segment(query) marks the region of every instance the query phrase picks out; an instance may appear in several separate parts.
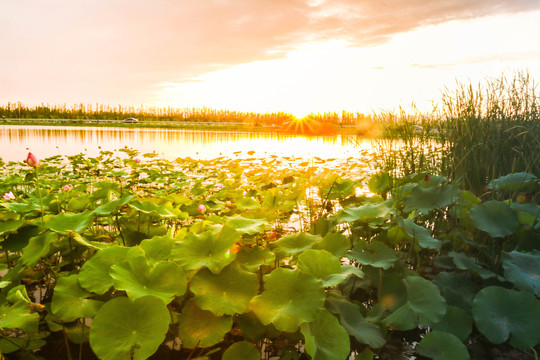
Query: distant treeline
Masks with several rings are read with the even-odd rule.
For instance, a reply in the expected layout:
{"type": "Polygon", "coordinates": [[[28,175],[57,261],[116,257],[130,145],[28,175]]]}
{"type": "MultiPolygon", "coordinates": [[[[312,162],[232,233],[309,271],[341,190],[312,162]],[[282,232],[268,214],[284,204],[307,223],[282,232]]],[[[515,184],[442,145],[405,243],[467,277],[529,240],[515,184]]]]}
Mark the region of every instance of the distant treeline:
{"type": "MultiPolygon", "coordinates": [[[[119,120],[131,117],[137,118],[141,121],[176,121],[199,122],[230,122],[252,124],[281,125],[295,119],[292,114],[284,112],[262,113],[221,110],[204,107],[200,108],[147,107],[132,107],[114,106],[99,104],[77,104],[70,106],[65,104],[59,105],[42,104],[37,106],[29,106],[18,102],[0,106],[0,117],[22,119],[85,119],[108,120],[119,120]]],[[[364,120],[366,116],[362,114],[343,111],[342,113],[332,112],[320,114],[309,114],[310,118],[328,123],[340,125],[352,125],[364,120]]]]}

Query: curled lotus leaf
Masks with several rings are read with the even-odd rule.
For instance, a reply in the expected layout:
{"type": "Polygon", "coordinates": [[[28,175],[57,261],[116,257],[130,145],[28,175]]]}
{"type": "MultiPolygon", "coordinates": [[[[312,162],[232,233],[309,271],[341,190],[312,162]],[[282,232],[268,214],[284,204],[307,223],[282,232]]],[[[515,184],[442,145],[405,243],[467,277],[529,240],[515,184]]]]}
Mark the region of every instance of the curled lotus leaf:
{"type": "Polygon", "coordinates": [[[30,238],[27,246],[22,249],[23,254],[20,259],[23,264],[27,266],[34,266],[38,263],[40,259],[48,254],[53,244],[59,239],[59,235],[56,233],[51,231],[47,231],[37,236],[30,238]]]}
{"type": "Polygon", "coordinates": [[[483,289],[477,294],[473,302],[473,314],[476,325],[480,332],[491,342],[495,344],[500,344],[505,342],[510,338],[510,345],[520,349],[527,349],[537,345],[540,341],[540,302],[535,296],[528,292],[511,290],[496,286],[491,286],[483,289]]]}
{"type": "Polygon", "coordinates": [[[188,301],[183,308],[181,313],[178,318],[179,323],[178,328],[178,334],[184,346],[188,348],[199,347],[208,347],[216,344],[222,340],[226,333],[230,331],[233,323],[232,317],[228,316],[217,316],[209,311],[200,309],[193,301],[188,301]]]}
{"type": "Polygon", "coordinates": [[[261,353],[255,347],[252,343],[245,341],[241,341],[233,344],[225,351],[223,355],[222,360],[236,360],[240,359],[245,360],[261,360],[261,353]]]}
{"type": "Polygon", "coordinates": [[[240,235],[235,229],[225,224],[218,234],[211,231],[206,231],[200,234],[196,234],[189,232],[175,247],[172,252],[172,258],[176,261],[186,270],[197,270],[204,267],[208,268],[213,274],[219,274],[223,268],[231,263],[235,260],[236,254],[232,250],[236,242],[240,240],[240,235]]]}
{"type": "Polygon", "coordinates": [[[495,200],[491,200],[473,207],[470,211],[470,217],[475,227],[486,232],[493,237],[503,237],[511,235],[517,231],[519,224],[519,220],[516,212],[503,202],[495,200]]]}
{"type": "Polygon", "coordinates": [[[90,330],[90,345],[95,354],[102,360],[117,360],[124,359],[143,360],[150,357],[164,340],[169,327],[170,315],[166,305],[159,299],[153,296],[146,296],[134,300],[124,297],[115,297],[103,305],[94,318],[90,330]]]}
{"type": "Polygon", "coordinates": [[[295,332],[301,324],[314,320],[319,310],[323,308],[325,297],[324,287],[322,281],[309,274],[303,272],[299,270],[293,270],[282,268],[278,268],[265,276],[265,289],[263,293],[253,298],[250,304],[251,309],[265,326],[271,323],[279,330],[289,332],[295,332]]]}
{"type": "Polygon", "coordinates": [[[508,253],[504,252],[502,256],[503,264],[505,278],[514,283],[514,284],[518,289],[528,291],[540,297],[540,251],[535,250],[530,253],[523,253],[515,251],[508,253]]]}
{"type": "Polygon", "coordinates": [[[345,329],[341,326],[336,317],[326,310],[320,310],[312,322],[302,324],[301,331],[304,336],[306,352],[310,355],[313,360],[323,360],[346,359],[350,352],[350,342],[349,335],[345,329]]]}
{"type": "Polygon", "coordinates": [[[161,262],[151,268],[146,257],[142,256],[138,256],[112,266],[110,274],[114,281],[114,287],[119,290],[125,290],[129,297],[134,299],[148,295],[152,295],[159,298],[165,303],[169,303],[176,296],[180,296],[184,294],[187,288],[187,280],[185,272],[177,265],[171,262],[161,262]]]}
{"type": "Polygon", "coordinates": [[[468,360],[470,357],[467,348],[461,341],[461,340],[452,334],[438,331],[433,331],[424,336],[424,337],[418,345],[418,353],[423,356],[436,360],[452,360],[457,359],[468,360]]]}
{"type": "Polygon", "coordinates": [[[201,309],[212,311],[215,315],[220,316],[225,314],[229,315],[240,314],[248,312],[250,300],[257,295],[259,287],[258,279],[256,274],[241,269],[237,263],[233,263],[225,268],[218,274],[214,274],[206,269],[202,269],[197,272],[192,279],[190,285],[190,289],[195,295],[194,300],[201,309]]]}

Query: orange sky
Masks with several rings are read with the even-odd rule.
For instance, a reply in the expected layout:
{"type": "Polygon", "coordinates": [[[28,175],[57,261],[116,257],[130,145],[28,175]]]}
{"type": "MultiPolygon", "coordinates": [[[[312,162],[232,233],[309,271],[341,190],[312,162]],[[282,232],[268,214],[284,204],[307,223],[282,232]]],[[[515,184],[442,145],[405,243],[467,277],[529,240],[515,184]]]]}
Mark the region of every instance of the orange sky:
{"type": "Polygon", "coordinates": [[[249,111],[288,111],[300,116],[312,112],[349,110],[369,113],[409,106],[413,101],[421,108],[426,108],[438,100],[443,86],[454,86],[455,80],[474,81],[512,71],[527,69],[536,79],[540,68],[540,1],[536,0],[242,0],[18,0],[0,2],[0,104],[17,101],[29,104],[96,103],[116,105],[152,105],[182,107],[209,107],[249,111]]]}

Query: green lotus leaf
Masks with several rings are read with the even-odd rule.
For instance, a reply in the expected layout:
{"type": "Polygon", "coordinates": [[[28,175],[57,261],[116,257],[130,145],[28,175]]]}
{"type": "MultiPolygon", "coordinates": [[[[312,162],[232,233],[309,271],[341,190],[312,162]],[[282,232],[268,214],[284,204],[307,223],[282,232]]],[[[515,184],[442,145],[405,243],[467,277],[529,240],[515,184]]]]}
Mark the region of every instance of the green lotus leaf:
{"type": "Polygon", "coordinates": [[[236,257],[236,261],[249,271],[253,271],[257,270],[260,266],[265,265],[269,265],[273,263],[275,259],[275,254],[267,248],[255,247],[251,248],[244,246],[238,252],[236,257]]]}
{"type": "Polygon", "coordinates": [[[155,215],[166,218],[174,218],[180,216],[181,212],[173,208],[170,204],[164,203],[166,204],[158,204],[148,200],[146,201],[137,200],[130,203],[129,202],[129,206],[134,209],[143,213],[155,215]]]}
{"type": "MultiPolygon", "coordinates": [[[[28,355],[32,350],[37,350],[41,348],[48,343],[44,340],[40,339],[30,339],[27,337],[6,337],[4,338],[0,338],[0,348],[2,354],[9,354],[22,349],[26,350],[28,355]]],[[[31,360],[37,359],[42,360],[40,358],[34,357],[29,358],[24,358],[31,360]]]]}
{"type": "Polygon", "coordinates": [[[384,172],[381,172],[376,174],[371,177],[368,183],[368,188],[372,193],[381,194],[390,191],[392,187],[392,180],[388,173],[384,172]]]}
{"type": "Polygon", "coordinates": [[[18,220],[11,220],[0,222],[0,235],[2,235],[13,232],[20,228],[26,221],[25,219],[20,219],[18,220]]]}
{"type": "Polygon", "coordinates": [[[319,310],[313,322],[301,324],[301,331],[304,336],[306,352],[310,355],[313,360],[323,360],[346,359],[350,352],[350,342],[348,333],[339,323],[335,316],[325,310],[319,310]]]}
{"type": "Polygon", "coordinates": [[[260,202],[257,201],[251,198],[240,198],[235,201],[235,204],[238,209],[242,211],[259,209],[261,206],[260,202]]]}
{"type": "Polygon", "coordinates": [[[519,224],[519,220],[517,214],[504,202],[494,200],[490,200],[479,205],[472,207],[470,213],[470,217],[475,227],[486,232],[493,237],[503,237],[511,235],[517,231],[519,224]]]}
{"type": "Polygon", "coordinates": [[[334,233],[328,232],[323,238],[321,242],[314,244],[313,249],[320,249],[325,250],[331,253],[335,256],[339,258],[343,257],[347,250],[351,248],[351,240],[342,234],[338,233],[334,233]]]}
{"type": "Polygon", "coordinates": [[[146,257],[152,261],[159,262],[165,260],[170,256],[173,246],[175,239],[170,236],[155,236],[150,239],[146,239],[141,242],[140,246],[145,252],[146,257]]]}
{"type": "Polygon", "coordinates": [[[0,205],[13,212],[15,212],[19,214],[22,214],[37,210],[41,210],[41,206],[40,205],[33,202],[18,203],[16,202],[2,202],[0,205]]]}
{"type": "Polygon", "coordinates": [[[348,258],[357,262],[362,265],[368,265],[386,270],[393,266],[397,260],[396,252],[380,242],[376,241],[371,243],[364,243],[360,248],[360,250],[354,250],[350,251],[346,254],[348,258]]]}
{"type": "Polygon", "coordinates": [[[220,316],[224,314],[231,315],[245,313],[249,311],[249,304],[251,299],[258,293],[259,285],[258,278],[256,274],[241,269],[237,263],[233,263],[225,268],[217,275],[206,269],[201,269],[193,277],[190,284],[190,289],[195,295],[194,300],[200,309],[212,311],[215,315],[220,316]]]}
{"type": "Polygon", "coordinates": [[[340,199],[345,198],[353,194],[355,189],[357,185],[357,182],[349,179],[336,178],[331,185],[329,189],[321,188],[320,194],[329,200],[340,199]]]}
{"type": "Polygon", "coordinates": [[[475,258],[467,255],[463,253],[450,252],[449,254],[452,258],[454,263],[458,269],[462,270],[466,270],[481,277],[482,279],[501,278],[497,274],[481,266],[477,262],[475,258]]]}
{"type": "Polygon", "coordinates": [[[354,276],[361,279],[365,277],[365,273],[358,267],[351,265],[341,265],[341,273],[330,274],[324,278],[323,283],[325,287],[329,287],[341,284],[343,282],[350,277],[354,276]]]}
{"type": "Polygon", "coordinates": [[[358,206],[348,206],[343,209],[338,215],[338,222],[352,222],[356,221],[365,222],[371,222],[377,220],[384,221],[390,210],[385,203],[373,204],[369,203],[364,205],[358,206]]]}
{"type": "Polygon", "coordinates": [[[348,334],[355,337],[360,343],[368,345],[373,348],[378,348],[384,345],[386,341],[383,335],[380,327],[373,323],[366,321],[361,311],[360,306],[351,302],[345,297],[334,294],[328,294],[326,301],[326,308],[331,312],[339,316],[339,321],[348,334]]]}
{"type": "Polygon", "coordinates": [[[232,217],[225,217],[225,224],[227,224],[231,227],[237,231],[242,234],[254,235],[255,234],[264,232],[267,221],[263,219],[252,219],[246,218],[240,215],[236,215],[232,217]]]}
{"type": "Polygon", "coordinates": [[[70,322],[82,317],[83,318],[92,318],[103,304],[103,302],[87,298],[93,295],[93,294],[83,289],[79,283],[79,275],[69,275],[71,276],[58,278],[55,286],[51,305],[51,309],[54,315],[61,320],[66,322],[70,322]]]}
{"type": "Polygon", "coordinates": [[[30,239],[34,237],[39,235],[42,231],[41,227],[31,225],[28,225],[19,227],[16,232],[9,233],[5,239],[1,242],[2,250],[6,250],[12,252],[19,252],[28,245],[30,239]]]}
{"type": "Polygon", "coordinates": [[[78,244],[83,246],[94,250],[98,250],[106,248],[111,246],[111,244],[94,241],[90,241],[82,237],[79,233],[73,232],[71,232],[69,236],[73,240],[78,244]]]}
{"type": "Polygon", "coordinates": [[[235,319],[235,323],[242,333],[242,336],[246,339],[255,342],[264,339],[267,335],[268,329],[274,327],[271,325],[267,326],[263,325],[257,317],[253,312],[247,312],[249,313],[239,314],[235,319]]]}
{"type": "Polygon", "coordinates": [[[292,270],[283,268],[279,268],[264,276],[265,282],[265,289],[263,293],[253,298],[250,304],[251,309],[261,321],[265,325],[272,323],[278,330],[290,332],[295,332],[301,324],[314,320],[319,310],[323,308],[325,296],[324,287],[322,281],[316,278],[312,274],[307,274],[299,270],[292,270]]]}
{"type": "Polygon", "coordinates": [[[45,257],[49,252],[52,246],[59,238],[58,234],[54,232],[46,231],[46,232],[30,239],[27,246],[22,249],[23,253],[20,260],[24,265],[32,267],[36,265],[42,257],[45,257]]]}
{"type": "Polygon", "coordinates": [[[240,360],[238,359],[247,360],[261,360],[261,354],[254,346],[254,345],[246,341],[241,341],[233,344],[225,351],[223,355],[222,360],[240,360]]]}
{"type": "Polygon", "coordinates": [[[470,314],[472,314],[472,303],[475,296],[480,289],[479,285],[471,280],[470,275],[466,273],[448,272],[441,272],[434,278],[433,283],[439,287],[441,293],[445,299],[448,305],[456,306],[465,310],[470,314]]]}
{"type": "Polygon", "coordinates": [[[298,256],[298,267],[300,270],[310,274],[324,281],[329,276],[333,274],[337,274],[342,272],[340,259],[325,250],[320,250],[308,249],[298,256]]]}
{"type": "Polygon", "coordinates": [[[477,327],[484,336],[491,342],[495,344],[500,344],[507,341],[510,337],[510,345],[522,350],[530,348],[538,344],[540,340],[540,302],[535,296],[528,292],[511,290],[495,286],[483,288],[476,296],[473,303],[473,314],[477,327]]]}
{"type": "Polygon", "coordinates": [[[269,244],[270,247],[279,258],[283,258],[291,256],[296,256],[301,253],[311,248],[316,244],[322,242],[322,237],[319,235],[314,235],[307,233],[302,233],[298,234],[294,234],[285,236],[280,239],[269,244]]]}
{"type": "Polygon", "coordinates": [[[61,213],[52,217],[47,223],[47,226],[53,231],[57,232],[61,234],[67,234],[73,231],[79,233],[80,233],[85,229],[92,224],[91,218],[94,212],[86,211],[81,213],[75,214],[71,214],[61,213]]]}
{"type": "Polygon", "coordinates": [[[121,198],[107,202],[108,203],[98,206],[93,212],[97,215],[110,215],[117,212],[118,211],[125,205],[135,198],[135,196],[126,194],[121,197],[121,198]]]}
{"type": "Polygon", "coordinates": [[[441,244],[439,240],[432,237],[430,231],[424,227],[416,224],[412,221],[408,219],[399,219],[399,223],[402,228],[406,231],[407,235],[416,240],[421,248],[427,249],[431,249],[440,250],[441,244]]]}
{"type": "Polygon", "coordinates": [[[105,293],[113,286],[114,282],[113,278],[109,274],[111,267],[116,264],[120,263],[128,258],[128,256],[140,256],[145,254],[140,247],[127,248],[116,246],[112,246],[98,251],[88,260],[83,265],[79,274],[79,281],[81,286],[87,290],[95,293],[101,295],[105,293]]]}
{"type": "Polygon", "coordinates": [[[201,347],[208,347],[216,344],[221,341],[226,333],[230,331],[233,323],[232,317],[228,316],[216,316],[211,312],[198,308],[193,301],[188,301],[183,308],[181,313],[178,318],[179,322],[178,331],[178,335],[182,341],[183,346],[188,348],[201,347]]]}
{"type": "Polygon", "coordinates": [[[196,234],[189,232],[182,241],[177,244],[172,253],[173,259],[179,263],[185,270],[196,270],[205,267],[215,274],[219,274],[223,268],[231,263],[235,260],[236,255],[232,250],[236,242],[240,240],[240,234],[228,225],[224,225],[221,231],[217,234],[207,231],[200,234],[196,234]]]}
{"type": "Polygon", "coordinates": [[[432,326],[433,331],[439,331],[453,334],[463,342],[470,334],[472,330],[472,319],[470,315],[464,310],[458,307],[452,306],[448,306],[446,314],[442,317],[440,321],[432,326]]]}
{"type": "Polygon", "coordinates": [[[30,303],[31,301],[28,295],[26,288],[26,286],[21,284],[11,288],[8,292],[6,296],[6,298],[9,302],[14,303],[18,301],[23,301],[27,303],[30,303]]]}
{"type": "Polygon", "coordinates": [[[23,301],[19,301],[12,305],[4,305],[0,307],[0,328],[17,328],[22,330],[27,333],[38,333],[39,313],[30,313],[30,309],[27,302],[23,301]]]}
{"type": "Polygon", "coordinates": [[[491,181],[488,185],[488,189],[493,190],[503,190],[511,192],[532,192],[538,190],[539,180],[537,177],[532,174],[524,172],[514,173],[504,176],[503,176],[491,181]]]}
{"type": "Polygon", "coordinates": [[[435,209],[442,209],[452,204],[455,200],[460,198],[461,190],[455,186],[449,185],[443,185],[435,187],[428,187],[418,186],[413,189],[410,195],[406,196],[404,200],[404,211],[407,213],[414,211],[416,211],[421,214],[426,215],[431,211],[435,209]]]}
{"type": "Polygon", "coordinates": [[[514,284],[518,289],[528,291],[540,297],[540,251],[535,250],[530,253],[524,253],[513,251],[509,253],[503,251],[502,258],[505,278],[514,283],[514,284]]]}
{"type": "Polygon", "coordinates": [[[161,262],[153,267],[149,266],[147,258],[143,256],[138,256],[112,266],[110,271],[110,275],[114,281],[114,287],[119,290],[125,290],[130,298],[134,299],[150,295],[157,297],[167,304],[176,296],[180,296],[184,294],[187,288],[187,281],[185,272],[177,265],[171,262],[161,262]]]}
{"type": "Polygon", "coordinates": [[[424,338],[419,342],[417,351],[420,355],[437,360],[454,360],[459,359],[468,360],[470,357],[467,348],[461,341],[461,340],[452,334],[438,331],[433,331],[424,336],[424,338]]]}
{"type": "Polygon", "coordinates": [[[390,326],[398,330],[410,330],[414,328],[418,325],[426,326],[430,326],[438,322],[446,312],[447,308],[445,300],[440,294],[438,287],[430,281],[418,276],[409,276],[402,280],[407,290],[407,302],[384,320],[390,326]]]}
{"type": "Polygon", "coordinates": [[[163,341],[169,328],[170,314],[165,304],[158,298],[151,296],[146,296],[134,300],[124,297],[114,298],[103,305],[94,318],[90,331],[90,345],[95,354],[102,360],[143,360],[149,358],[158,348],[163,341]]]}

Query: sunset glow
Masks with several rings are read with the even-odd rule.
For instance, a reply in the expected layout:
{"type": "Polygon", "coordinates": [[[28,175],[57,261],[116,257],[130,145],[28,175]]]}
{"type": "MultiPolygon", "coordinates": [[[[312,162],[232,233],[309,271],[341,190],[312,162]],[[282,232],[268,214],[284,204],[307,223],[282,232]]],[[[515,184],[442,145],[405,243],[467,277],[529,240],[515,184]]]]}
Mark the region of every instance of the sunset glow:
{"type": "Polygon", "coordinates": [[[59,0],[52,5],[33,0],[24,2],[3,2],[0,6],[0,19],[3,25],[2,41],[0,103],[20,101],[25,104],[66,104],[86,103],[119,104],[126,106],[205,107],[253,112],[287,112],[301,118],[310,113],[349,111],[367,113],[410,107],[413,103],[421,110],[430,109],[436,104],[444,87],[453,87],[457,81],[476,81],[524,69],[535,76],[540,68],[540,50],[534,35],[540,33],[540,3],[533,0],[468,2],[422,2],[411,0],[384,6],[375,1],[275,1],[272,5],[246,1],[204,1],[189,3],[164,0],[157,4],[140,1],[97,1],[88,3],[59,0]]]}

